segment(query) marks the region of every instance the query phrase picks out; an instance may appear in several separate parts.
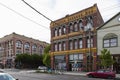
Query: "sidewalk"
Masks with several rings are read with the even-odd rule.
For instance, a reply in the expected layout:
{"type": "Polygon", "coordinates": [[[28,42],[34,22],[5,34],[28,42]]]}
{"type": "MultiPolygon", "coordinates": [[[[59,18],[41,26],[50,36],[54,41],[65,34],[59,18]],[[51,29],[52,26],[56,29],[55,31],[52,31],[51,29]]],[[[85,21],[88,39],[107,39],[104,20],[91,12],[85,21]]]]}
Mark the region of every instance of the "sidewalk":
{"type": "Polygon", "coordinates": [[[86,73],[88,72],[77,72],[69,71],[65,71],[67,72],[63,72],[63,74],[68,75],[77,75],[86,76],[86,73]]]}
{"type": "MultiPolygon", "coordinates": [[[[67,72],[63,72],[63,74],[68,75],[75,75],[86,76],[86,73],[88,72],[78,72],[66,71],[67,72]]],[[[120,78],[120,74],[116,74],[116,78],[120,78]]]]}

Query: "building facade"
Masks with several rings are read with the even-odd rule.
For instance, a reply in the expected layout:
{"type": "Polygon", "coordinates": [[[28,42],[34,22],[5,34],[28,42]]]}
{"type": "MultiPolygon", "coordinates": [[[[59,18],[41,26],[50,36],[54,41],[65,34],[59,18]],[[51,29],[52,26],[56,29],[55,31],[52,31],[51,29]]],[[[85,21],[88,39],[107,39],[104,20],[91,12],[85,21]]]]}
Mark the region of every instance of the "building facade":
{"type": "Polygon", "coordinates": [[[98,28],[97,33],[97,49],[98,47],[97,52],[99,56],[101,53],[101,49],[102,51],[104,47],[105,48],[107,49],[111,52],[111,56],[112,55],[115,62],[112,67],[113,69],[114,70],[118,72],[119,70],[120,72],[120,12],[114,16],[100,27],[98,28]]]}
{"type": "Polygon", "coordinates": [[[72,71],[89,70],[95,70],[96,68],[96,62],[97,52],[96,48],[97,44],[96,40],[97,40],[96,32],[96,28],[97,28],[102,24],[104,23],[97,6],[97,4],[94,4],[94,5],[88,8],[75,13],[70,15],[66,15],[66,16],[60,19],[56,20],[52,22],[51,22],[50,26],[51,32],[51,53],[50,51],[51,57],[51,68],[56,69],[60,69],[72,71]]]}
{"type": "Polygon", "coordinates": [[[15,60],[16,54],[18,54],[27,53],[31,55],[31,54],[35,54],[42,55],[45,47],[49,44],[48,43],[41,41],[26,37],[27,36],[16,34],[17,33],[12,33],[12,34],[4,36],[3,38],[0,38],[0,62],[7,66],[12,67],[12,66],[14,62],[14,58],[15,60]]]}

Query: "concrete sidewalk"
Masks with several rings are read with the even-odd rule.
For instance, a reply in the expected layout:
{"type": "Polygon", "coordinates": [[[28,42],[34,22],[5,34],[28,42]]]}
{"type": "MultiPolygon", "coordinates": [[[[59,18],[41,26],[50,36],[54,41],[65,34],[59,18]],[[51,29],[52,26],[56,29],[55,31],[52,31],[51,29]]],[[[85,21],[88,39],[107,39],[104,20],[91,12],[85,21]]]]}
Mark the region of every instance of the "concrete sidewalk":
{"type": "Polygon", "coordinates": [[[69,71],[65,71],[67,72],[63,72],[63,74],[68,75],[77,75],[86,76],[86,73],[88,72],[77,72],[69,71]]]}
{"type": "MultiPolygon", "coordinates": [[[[63,74],[68,75],[75,75],[86,76],[87,72],[77,72],[69,71],[65,71],[67,72],[62,72],[63,74]]],[[[116,78],[120,78],[120,74],[116,74],[116,78]]]]}

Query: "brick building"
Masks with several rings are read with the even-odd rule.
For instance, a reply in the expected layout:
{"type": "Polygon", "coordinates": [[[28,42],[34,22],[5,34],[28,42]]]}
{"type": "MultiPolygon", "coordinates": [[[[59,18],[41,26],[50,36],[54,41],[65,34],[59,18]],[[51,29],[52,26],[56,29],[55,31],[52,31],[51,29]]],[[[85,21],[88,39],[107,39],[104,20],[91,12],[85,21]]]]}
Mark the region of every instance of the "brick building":
{"type": "Polygon", "coordinates": [[[82,69],[85,70],[96,70],[96,64],[97,52],[96,48],[97,44],[96,39],[97,41],[96,28],[97,28],[102,24],[104,23],[97,6],[97,4],[94,4],[94,5],[90,7],[75,13],[71,14],[72,15],[67,15],[64,17],[60,19],[56,20],[52,22],[51,22],[50,26],[51,32],[51,67],[54,69],[63,69],[73,71],[78,71],[82,69]]]}
{"type": "Polygon", "coordinates": [[[48,43],[41,41],[30,38],[23,35],[15,34],[17,33],[12,33],[12,34],[4,36],[3,38],[0,38],[0,62],[7,66],[12,66],[13,63],[15,58],[16,54],[26,53],[31,54],[35,54],[42,55],[45,47],[49,44],[48,43]]]}

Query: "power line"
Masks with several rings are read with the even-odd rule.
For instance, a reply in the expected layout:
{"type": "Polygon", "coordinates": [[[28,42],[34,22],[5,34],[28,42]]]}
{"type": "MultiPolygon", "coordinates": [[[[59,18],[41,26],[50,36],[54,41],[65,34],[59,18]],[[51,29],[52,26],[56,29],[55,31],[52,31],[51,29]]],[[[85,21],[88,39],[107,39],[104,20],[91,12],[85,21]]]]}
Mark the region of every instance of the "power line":
{"type": "Polygon", "coordinates": [[[112,8],[114,9],[115,7],[119,7],[119,5],[120,3],[116,3],[118,4],[111,5],[108,7],[102,7],[102,10],[105,11],[112,8]]]}
{"type": "Polygon", "coordinates": [[[23,0],[21,0],[31,8],[37,12],[37,13],[41,15],[48,20],[52,22],[52,20],[51,19],[47,17],[43,14],[37,10],[25,1],[23,0]]]}
{"type": "Polygon", "coordinates": [[[25,16],[14,10],[0,2],[0,5],[10,10],[20,16],[36,24],[46,29],[51,30],[47,27],[42,25],[31,19],[25,16]]]}

